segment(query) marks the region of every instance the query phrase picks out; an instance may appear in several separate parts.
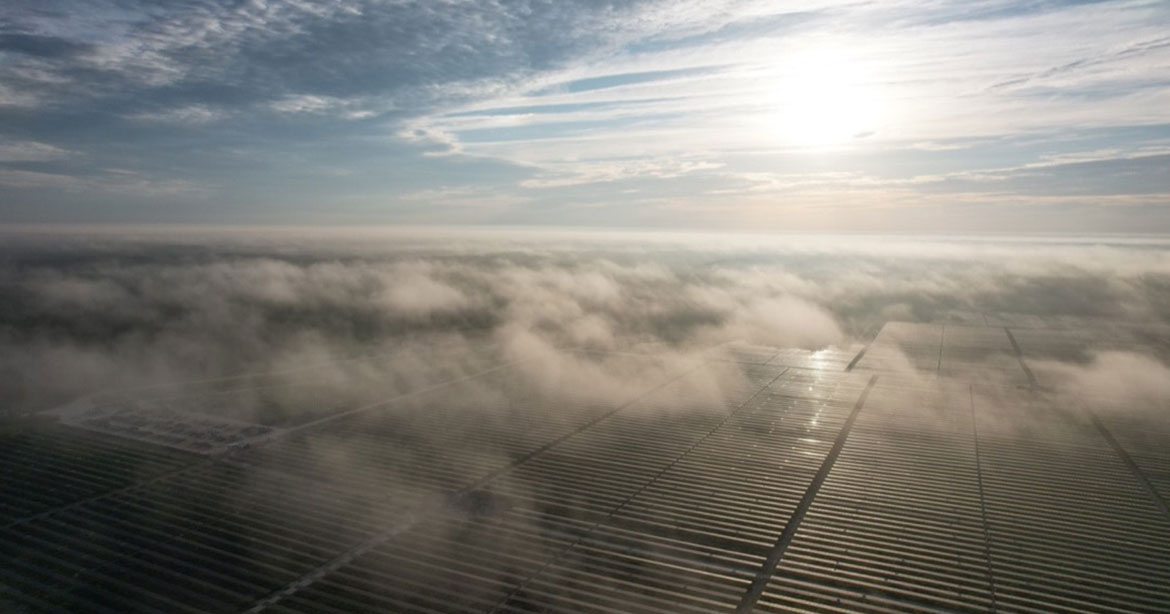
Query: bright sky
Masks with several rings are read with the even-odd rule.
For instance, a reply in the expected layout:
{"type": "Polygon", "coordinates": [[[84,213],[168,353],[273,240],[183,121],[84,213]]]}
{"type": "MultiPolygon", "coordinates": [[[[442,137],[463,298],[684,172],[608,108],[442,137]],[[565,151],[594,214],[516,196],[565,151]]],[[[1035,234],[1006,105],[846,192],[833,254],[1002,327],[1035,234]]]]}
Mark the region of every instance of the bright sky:
{"type": "Polygon", "coordinates": [[[523,224],[795,230],[1170,231],[1170,2],[1150,1],[856,0],[491,1],[477,0],[269,0],[160,3],[144,0],[7,0],[0,26],[0,223],[169,222],[297,224],[523,224]]]}

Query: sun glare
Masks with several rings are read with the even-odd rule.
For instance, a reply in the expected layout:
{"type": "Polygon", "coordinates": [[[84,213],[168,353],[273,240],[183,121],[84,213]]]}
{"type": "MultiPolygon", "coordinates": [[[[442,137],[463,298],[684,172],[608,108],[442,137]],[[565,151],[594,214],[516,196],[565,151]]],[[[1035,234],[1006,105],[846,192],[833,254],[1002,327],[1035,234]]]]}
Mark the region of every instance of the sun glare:
{"type": "Polygon", "coordinates": [[[839,145],[868,136],[876,131],[881,113],[881,103],[876,87],[858,60],[836,49],[816,49],[800,53],[792,57],[782,70],[775,92],[774,110],[778,129],[783,140],[791,144],[809,147],[823,147],[839,145]]]}

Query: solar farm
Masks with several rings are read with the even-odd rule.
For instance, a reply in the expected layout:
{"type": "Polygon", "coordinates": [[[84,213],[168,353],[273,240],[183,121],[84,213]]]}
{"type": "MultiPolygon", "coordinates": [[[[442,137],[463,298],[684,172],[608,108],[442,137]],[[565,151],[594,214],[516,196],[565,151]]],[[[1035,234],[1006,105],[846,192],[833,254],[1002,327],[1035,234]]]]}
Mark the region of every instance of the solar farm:
{"type": "MultiPolygon", "coordinates": [[[[1170,414],[1165,407],[1131,407],[1106,395],[1059,396],[1036,365],[1107,344],[1123,348],[1170,338],[1163,332],[1002,314],[954,314],[944,323],[886,322],[866,345],[809,352],[736,343],[612,401],[519,383],[515,366],[484,352],[482,367],[468,375],[436,374],[414,389],[382,398],[376,389],[324,400],[296,416],[243,421],[219,410],[242,396],[285,385],[258,377],[84,400],[3,435],[0,452],[0,610],[15,612],[267,612],[272,614],[375,612],[741,612],[880,613],[899,612],[1170,612],[1170,414]],[[700,382],[728,382],[717,401],[699,393],[700,382]]],[[[650,351],[622,356],[632,367],[655,358],[650,351]]]]}

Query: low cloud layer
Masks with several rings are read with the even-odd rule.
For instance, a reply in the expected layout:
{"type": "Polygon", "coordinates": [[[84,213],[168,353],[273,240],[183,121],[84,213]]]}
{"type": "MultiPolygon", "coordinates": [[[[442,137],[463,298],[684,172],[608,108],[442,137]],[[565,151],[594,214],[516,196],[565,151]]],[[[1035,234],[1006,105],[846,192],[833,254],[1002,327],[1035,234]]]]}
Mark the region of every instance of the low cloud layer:
{"type": "Polygon", "coordinates": [[[1099,403],[1101,399],[1108,401],[1119,399],[1127,399],[1152,407],[1164,406],[1170,398],[1170,367],[1152,356],[1140,353],[1120,351],[1095,352],[1091,361],[1086,364],[1065,363],[1053,361],[1041,363],[1038,370],[1047,376],[1052,387],[1083,399],[1092,399],[1091,403],[1099,403]]]}
{"type": "MultiPolygon", "coordinates": [[[[729,341],[809,350],[867,342],[886,320],[946,322],[963,313],[1007,314],[1034,327],[1120,327],[1139,344],[1138,354],[1102,354],[1091,339],[1041,369],[1092,387],[1106,386],[1166,397],[1164,378],[1170,311],[1170,245],[1154,241],[952,240],[549,233],[327,232],[125,231],[96,234],[8,233],[0,260],[0,359],[5,413],[35,412],[95,392],[268,373],[276,384],[226,396],[224,412],[251,422],[288,411],[306,420],[335,404],[355,406],[506,363],[515,363],[522,379],[546,391],[573,390],[607,403],[629,398],[652,382],[684,371],[729,341]],[[1120,369],[1141,381],[1119,380],[1104,374],[1120,369]],[[625,354],[653,355],[645,362],[622,361],[625,354]]],[[[714,382],[704,394],[715,400],[730,381],[714,382]]]]}

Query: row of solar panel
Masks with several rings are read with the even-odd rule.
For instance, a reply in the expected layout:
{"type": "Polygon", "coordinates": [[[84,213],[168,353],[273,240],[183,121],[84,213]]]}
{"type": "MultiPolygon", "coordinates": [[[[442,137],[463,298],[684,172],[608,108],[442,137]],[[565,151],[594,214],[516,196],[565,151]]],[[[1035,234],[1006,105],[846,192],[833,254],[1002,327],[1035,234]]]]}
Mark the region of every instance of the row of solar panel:
{"type": "MultiPolygon", "coordinates": [[[[18,495],[59,478],[89,487],[79,495],[48,495],[10,512],[19,523],[0,532],[7,599],[30,610],[143,611],[238,611],[263,602],[266,611],[713,611],[734,610],[819,469],[867,380],[867,375],[783,367],[783,353],[760,351],[741,386],[728,392],[727,408],[664,407],[653,394],[627,406],[565,402],[553,412],[538,398],[511,397],[493,408],[469,407],[455,388],[425,397],[424,401],[351,416],[230,459],[193,465],[186,455],[54,429],[8,451],[5,487],[18,495]],[[28,520],[72,500],[154,477],[152,482],[28,520]],[[76,457],[113,445],[117,462],[76,463],[76,457]],[[284,586],[295,586],[284,600],[259,602],[284,586]]],[[[1164,489],[1166,451],[1141,437],[1142,426],[1103,417],[1141,472],[1135,475],[1086,415],[1039,401],[1031,392],[975,388],[968,384],[900,382],[880,378],[765,591],[757,609],[824,611],[1156,611],[1170,604],[1168,521],[1140,488],[1140,476],[1164,489]]]]}

